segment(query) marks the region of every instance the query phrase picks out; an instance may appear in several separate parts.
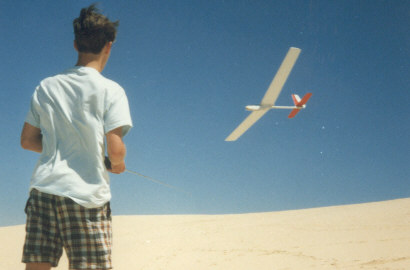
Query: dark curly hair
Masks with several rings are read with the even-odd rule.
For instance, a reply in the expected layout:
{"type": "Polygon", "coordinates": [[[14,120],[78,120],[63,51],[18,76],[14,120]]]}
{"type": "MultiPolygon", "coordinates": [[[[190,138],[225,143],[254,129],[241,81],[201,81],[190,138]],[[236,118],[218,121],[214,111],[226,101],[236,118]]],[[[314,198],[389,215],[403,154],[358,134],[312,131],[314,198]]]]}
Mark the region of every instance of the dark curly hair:
{"type": "Polygon", "coordinates": [[[82,9],[78,18],[74,19],[73,24],[76,44],[79,52],[88,53],[92,53],[96,54],[100,53],[102,49],[106,44],[108,42],[114,41],[116,36],[117,30],[119,23],[118,21],[114,22],[110,21],[107,17],[101,14],[95,4],[93,4],[87,8],[82,9]]]}

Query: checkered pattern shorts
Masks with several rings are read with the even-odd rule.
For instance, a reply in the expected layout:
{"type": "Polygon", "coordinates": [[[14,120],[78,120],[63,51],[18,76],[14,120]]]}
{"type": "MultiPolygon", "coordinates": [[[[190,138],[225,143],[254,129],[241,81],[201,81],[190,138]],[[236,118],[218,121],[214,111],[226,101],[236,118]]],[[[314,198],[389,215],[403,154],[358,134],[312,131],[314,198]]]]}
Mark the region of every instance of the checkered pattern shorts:
{"type": "Polygon", "coordinates": [[[50,263],[53,267],[57,266],[64,247],[68,256],[70,269],[112,269],[111,260],[111,239],[112,235],[111,226],[111,212],[109,203],[99,208],[85,208],[76,203],[71,199],[40,192],[34,189],[30,193],[25,210],[27,215],[26,232],[26,237],[24,246],[22,263],[30,263],[37,262],[50,263]]]}

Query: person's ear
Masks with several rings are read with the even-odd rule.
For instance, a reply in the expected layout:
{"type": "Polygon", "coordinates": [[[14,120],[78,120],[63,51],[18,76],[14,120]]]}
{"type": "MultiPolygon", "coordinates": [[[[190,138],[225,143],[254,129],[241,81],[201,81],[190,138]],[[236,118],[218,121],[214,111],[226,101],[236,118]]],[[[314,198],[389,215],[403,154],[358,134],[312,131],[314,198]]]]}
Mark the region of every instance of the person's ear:
{"type": "Polygon", "coordinates": [[[110,42],[106,42],[108,43],[106,44],[104,50],[106,54],[109,54],[111,50],[113,43],[111,40],[110,42]]]}
{"type": "Polygon", "coordinates": [[[78,52],[78,46],[76,40],[74,40],[74,47],[77,52],[78,52]]]}

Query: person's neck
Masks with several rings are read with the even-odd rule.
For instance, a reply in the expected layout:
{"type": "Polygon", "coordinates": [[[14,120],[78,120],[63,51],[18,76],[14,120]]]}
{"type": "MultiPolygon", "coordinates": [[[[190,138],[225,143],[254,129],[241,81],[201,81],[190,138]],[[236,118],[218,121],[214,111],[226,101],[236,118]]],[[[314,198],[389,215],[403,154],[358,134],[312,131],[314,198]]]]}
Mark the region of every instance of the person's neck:
{"type": "Polygon", "coordinates": [[[89,53],[79,53],[78,58],[76,65],[77,66],[81,66],[93,68],[97,70],[97,71],[101,73],[105,66],[105,62],[102,56],[100,55],[93,54],[89,53]]]}

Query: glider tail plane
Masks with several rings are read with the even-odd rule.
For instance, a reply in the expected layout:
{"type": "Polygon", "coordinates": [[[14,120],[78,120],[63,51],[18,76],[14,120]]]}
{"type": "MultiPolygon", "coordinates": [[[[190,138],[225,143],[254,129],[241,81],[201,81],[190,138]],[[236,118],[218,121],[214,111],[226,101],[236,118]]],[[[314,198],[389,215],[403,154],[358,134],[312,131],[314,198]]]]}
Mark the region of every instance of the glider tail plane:
{"type": "Polygon", "coordinates": [[[300,97],[298,95],[292,94],[292,98],[294,103],[297,108],[293,109],[289,115],[288,118],[292,118],[296,116],[296,115],[300,110],[301,109],[305,107],[305,105],[309,99],[312,95],[312,93],[307,93],[301,100],[300,97]]]}

